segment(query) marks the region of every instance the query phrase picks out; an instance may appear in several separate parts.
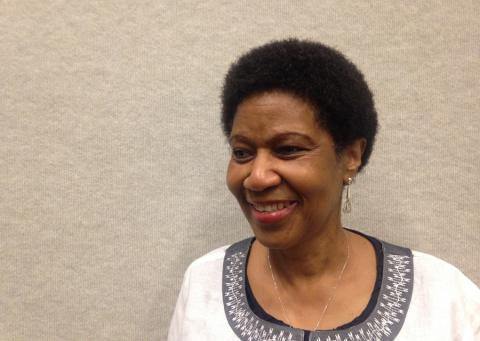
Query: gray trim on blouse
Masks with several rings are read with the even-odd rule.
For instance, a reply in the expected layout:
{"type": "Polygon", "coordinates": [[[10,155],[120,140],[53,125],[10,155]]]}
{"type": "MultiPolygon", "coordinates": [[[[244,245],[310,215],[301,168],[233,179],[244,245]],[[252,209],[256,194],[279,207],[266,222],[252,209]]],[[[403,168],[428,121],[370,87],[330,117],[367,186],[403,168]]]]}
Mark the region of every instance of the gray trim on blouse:
{"type": "MultiPolygon", "coordinates": [[[[413,286],[413,258],[411,250],[381,241],[384,255],[382,283],[376,305],[372,312],[363,322],[345,329],[337,330],[314,331],[310,333],[309,341],[390,341],[395,339],[402,327],[411,301],[413,286]]],[[[245,287],[246,260],[252,241],[252,237],[231,245],[227,250],[224,258],[222,284],[224,309],[228,323],[240,340],[245,341],[304,341],[304,330],[279,325],[262,319],[252,312],[248,304],[245,287]]]]}

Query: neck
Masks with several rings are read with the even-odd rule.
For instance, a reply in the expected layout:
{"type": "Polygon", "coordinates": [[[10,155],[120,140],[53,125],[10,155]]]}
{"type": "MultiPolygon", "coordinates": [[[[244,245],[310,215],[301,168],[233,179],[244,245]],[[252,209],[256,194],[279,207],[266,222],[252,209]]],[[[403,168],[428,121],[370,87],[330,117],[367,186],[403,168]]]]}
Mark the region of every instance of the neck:
{"type": "Polygon", "coordinates": [[[336,277],[344,264],[347,257],[347,234],[343,228],[336,228],[334,229],[325,231],[313,238],[309,239],[295,247],[287,249],[275,250],[265,248],[265,255],[270,258],[270,262],[275,275],[279,277],[284,283],[292,286],[296,286],[315,282],[322,278],[336,277]]]}

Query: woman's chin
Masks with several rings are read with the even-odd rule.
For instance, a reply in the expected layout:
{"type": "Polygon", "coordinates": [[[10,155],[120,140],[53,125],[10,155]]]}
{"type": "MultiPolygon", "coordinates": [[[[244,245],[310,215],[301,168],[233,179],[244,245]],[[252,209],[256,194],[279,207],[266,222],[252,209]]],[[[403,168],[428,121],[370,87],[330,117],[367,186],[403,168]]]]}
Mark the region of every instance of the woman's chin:
{"type": "Polygon", "coordinates": [[[287,249],[292,247],[296,242],[296,238],[286,231],[281,229],[273,229],[270,225],[268,228],[255,226],[252,226],[252,230],[254,234],[257,241],[265,247],[269,249],[287,249]]]}

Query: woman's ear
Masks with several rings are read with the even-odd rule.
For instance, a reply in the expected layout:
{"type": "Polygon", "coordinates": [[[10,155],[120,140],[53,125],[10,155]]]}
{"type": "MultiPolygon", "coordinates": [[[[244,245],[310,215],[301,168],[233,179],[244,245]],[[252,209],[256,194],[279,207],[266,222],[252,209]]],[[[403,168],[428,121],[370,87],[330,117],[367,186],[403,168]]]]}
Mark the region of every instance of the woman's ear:
{"type": "Polygon", "coordinates": [[[349,177],[354,178],[358,171],[358,170],[362,163],[362,156],[365,150],[366,142],[366,138],[361,138],[356,140],[348,146],[342,151],[342,156],[345,168],[347,178],[349,177]]]}

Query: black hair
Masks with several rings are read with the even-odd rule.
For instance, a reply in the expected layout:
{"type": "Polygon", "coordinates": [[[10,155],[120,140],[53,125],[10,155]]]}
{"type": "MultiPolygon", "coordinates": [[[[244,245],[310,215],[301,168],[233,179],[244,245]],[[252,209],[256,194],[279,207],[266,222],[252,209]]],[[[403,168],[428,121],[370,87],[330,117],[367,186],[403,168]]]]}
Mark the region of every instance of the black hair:
{"type": "Polygon", "coordinates": [[[248,97],[264,92],[279,90],[289,92],[309,102],[314,107],[317,120],[331,135],[338,152],[358,139],[366,138],[366,145],[359,171],[366,165],[372,151],[377,129],[377,115],[374,105],[373,96],[362,74],[353,63],[348,60],[345,56],[336,50],[320,43],[306,40],[289,39],[278,41],[274,41],[252,49],[238,59],[230,68],[225,78],[221,96],[222,106],[222,128],[227,138],[231,133],[233,121],[239,104],[248,97]]]}

